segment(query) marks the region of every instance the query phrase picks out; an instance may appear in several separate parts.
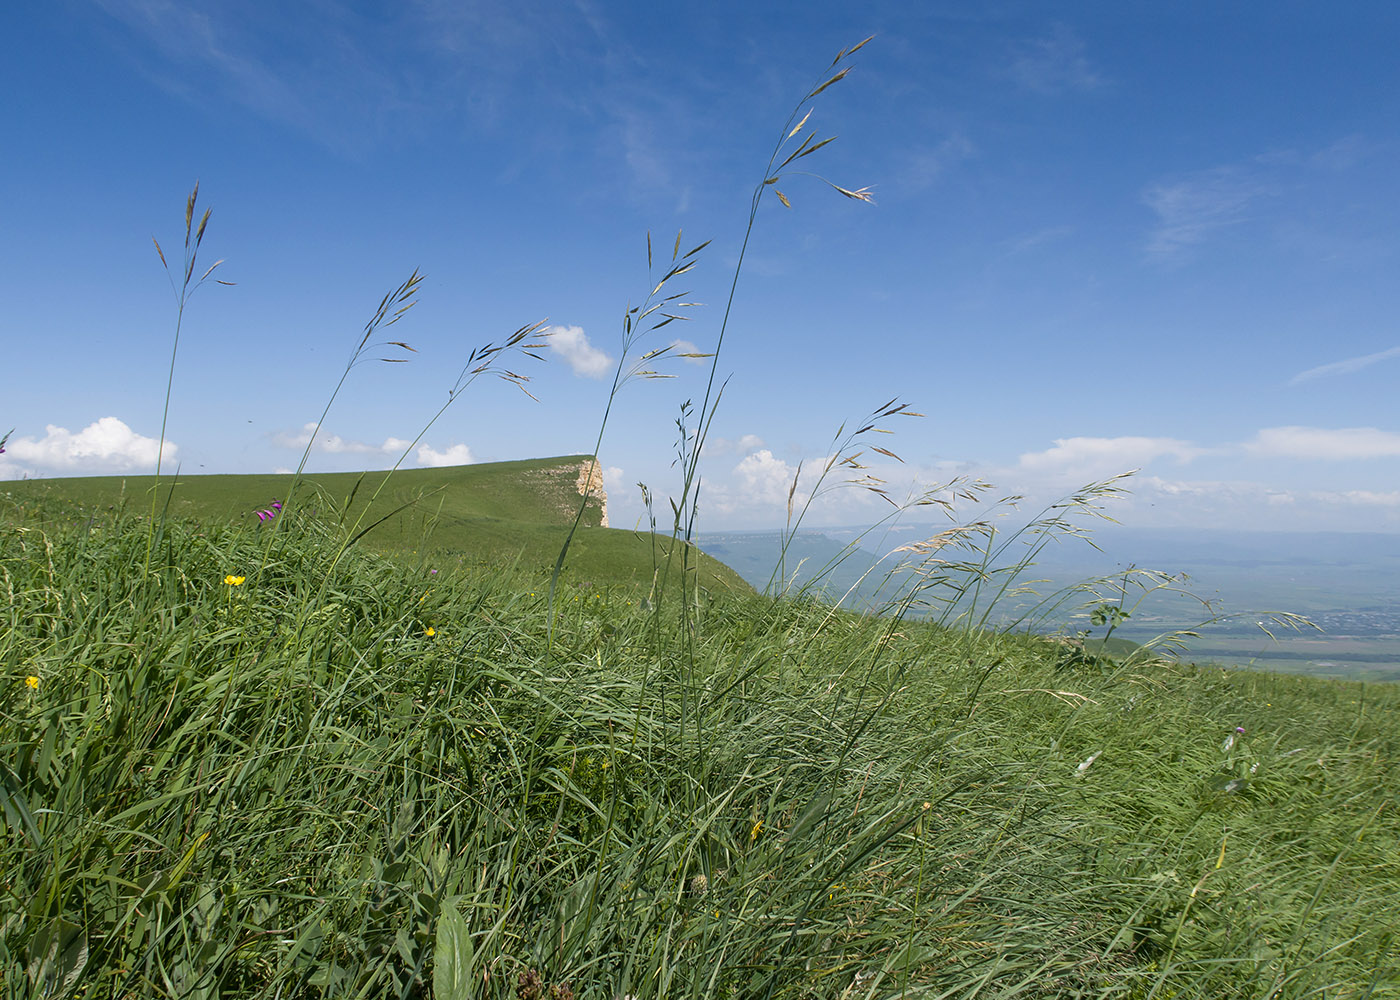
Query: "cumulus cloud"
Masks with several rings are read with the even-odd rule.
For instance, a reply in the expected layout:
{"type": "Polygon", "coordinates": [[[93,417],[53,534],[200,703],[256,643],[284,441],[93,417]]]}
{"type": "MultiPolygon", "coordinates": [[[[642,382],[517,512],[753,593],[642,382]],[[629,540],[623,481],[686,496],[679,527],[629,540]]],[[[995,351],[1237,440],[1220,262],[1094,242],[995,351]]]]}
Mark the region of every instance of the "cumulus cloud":
{"type": "Polygon", "coordinates": [[[1133,468],[1139,468],[1158,458],[1169,456],[1180,462],[1187,462],[1201,454],[1203,450],[1185,441],[1162,437],[1121,436],[1117,437],[1077,437],[1056,439],[1054,447],[1041,452],[1024,453],[1020,456],[1018,470],[1076,478],[1093,478],[1111,476],[1133,468]]]}
{"type": "Polygon", "coordinates": [[[785,461],[776,457],[767,449],[762,449],[747,456],[734,467],[733,472],[738,481],[738,487],[749,502],[786,504],[788,493],[796,468],[785,461]]]}
{"type": "Polygon", "coordinates": [[[416,456],[419,465],[426,467],[441,467],[473,464],[475,460],[468,446],[459,442],[448,447],[444,451],[439,451],[426,444],[422,445],[417,449],[416,456]]]}
{"type": "Polygon", "coordinates": [[[548,343],[551,351],[561,357],[577,375],[598,379],[606,377],[613,368],[614,359],[591,344],[582,328],[577,326],[552,326],[547,329],[548,343]]]}
{"type": "Polygon", "coordinates": [[[1244,445],[1245,451],[1258,456],[1310,459],[1364,459],[1400,456],[1400,433],[1366,427],[1330,429],[1294,426],[1261,429],[1254,439],[1244,445]]]}
{"type": "Polygon", "coordinates": [[[47,424],[43,438],[23,437],[11,439],[6,446],[6,453],[0,456],[0,477],[13,478],[28,474],[41,474],[53,472],[91,475],[137,471],[155,471],[158,450],[165,464],[175,460],[177,445],[167,440],[161,449],[157,439],[138,434],[117,417],[109,416],[99,419],[75,434],[63,427],[47,424]]]}
{"type": "Polygon", "coordinates": [[[1305,370],[1295,375],[1286,384],[1291,386],[1299,384],[1313,379],[1354,373],[1376,363],[1394,358],[1400,358],[1400,345],[1375,353],[1346,359],[1329,363],[1305,370]]]}

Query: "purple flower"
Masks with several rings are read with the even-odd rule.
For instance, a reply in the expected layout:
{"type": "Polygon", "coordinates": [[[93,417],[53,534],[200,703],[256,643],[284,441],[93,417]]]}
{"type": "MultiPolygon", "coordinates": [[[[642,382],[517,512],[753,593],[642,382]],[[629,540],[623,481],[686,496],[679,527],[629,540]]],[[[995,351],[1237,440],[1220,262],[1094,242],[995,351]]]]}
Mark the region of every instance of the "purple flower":
{"type": "Polygon", "coordinates": [[[1244,734],[1246,731],[1244,727],[1236,727],[1235,732],[1238,734],[1244,734]]]}

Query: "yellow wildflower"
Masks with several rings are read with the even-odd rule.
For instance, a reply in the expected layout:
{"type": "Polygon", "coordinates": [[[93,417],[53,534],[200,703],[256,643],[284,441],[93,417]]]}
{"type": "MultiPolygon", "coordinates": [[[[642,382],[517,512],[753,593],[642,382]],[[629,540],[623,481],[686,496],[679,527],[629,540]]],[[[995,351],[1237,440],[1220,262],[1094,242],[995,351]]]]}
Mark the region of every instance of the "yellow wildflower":
{"type": "Polygon", "coordinates": [[[25,682],[28,687],[33,690],[37,690],[40,682],[38,676],[30,675],[26,677],[25,682]]]}
{"type": "Polygon", "coordinates": [[[751,842],[755,841],[758,835],[763,830],[763,821],[760,819],[755,822],[752,827],[750,833],[750,838],[751,842]]]}
{"type": "Polygon", "coordinates": [[[224,584],[230,586],[239,586],[243,584],[245,580],[245,576],[236,576],[231,574],[224,577],[224,584]]]}
{"type": "Polygon", "coordinates": [[[424,635],[428,637],[432,637],[436,634],[436,630],[430,626],[424,630],[424,635]]]}

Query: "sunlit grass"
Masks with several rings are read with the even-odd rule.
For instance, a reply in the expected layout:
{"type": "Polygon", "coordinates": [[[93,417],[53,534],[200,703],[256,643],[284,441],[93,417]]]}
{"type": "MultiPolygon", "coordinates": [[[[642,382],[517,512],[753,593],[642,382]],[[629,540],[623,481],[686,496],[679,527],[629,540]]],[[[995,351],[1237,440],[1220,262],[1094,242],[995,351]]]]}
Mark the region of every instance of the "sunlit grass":
{"type": "Polygon", "coordinates": [[[140,573],[145,531],[134,519],[41,530],[9,510],[4,526],[0,581],[9,598],[3,641],[4,966],[11,995],[32,996],[70,976],[78,996],[430,995],[437,947],[461,930],[471,996],[512,996],[530,971],[581,996],[790,996],[993,995],[1363,996],[1397,995],[1392,950],[1400,869],[1393,775],[1400,735],[1396,688],[1169,665],[1066,671],[1046,641],[830,613],[824,606],[749,596],[702,604],[693,638],[661,628],[629,589],[575,588],[560,601],[551,657],[543,586],[464,570],[427,571],[356,551],[340,560],[334,531],[311,522],[287,530],[296,542],[255,581],[247,572],[264,555],[256,531],[170,523],[157,587],[140,573]],[[298,631],[299,606],[320,591],[329,595],[298,631]]]}

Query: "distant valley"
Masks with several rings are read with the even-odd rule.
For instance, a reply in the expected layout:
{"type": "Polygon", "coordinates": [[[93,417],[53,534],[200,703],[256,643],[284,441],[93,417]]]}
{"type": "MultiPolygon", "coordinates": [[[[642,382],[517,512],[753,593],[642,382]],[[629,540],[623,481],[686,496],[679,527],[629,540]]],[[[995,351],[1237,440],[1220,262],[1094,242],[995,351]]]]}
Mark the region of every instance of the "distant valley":
{"type": "MultiPolygon", "coordinates": [[[[1306,533],[1145,530],[1106,525],[1091,536],[1098,549],[1081,539],[1067,538],[1045,544],[1019,579],[1038,595],[1009,595],[1000,600],[988,621],[1006,624],[1031,611],[1038,599],[1095,578],[1121,576],[1131,567],[1187,577],[1172,588],[1147,595],[1113,634],[1141,643],[1182,628],[1200,631],[1180,655],[1199,662],[1213,661],[1314,675],[1400,681],[1400,535],[1327,532],[1306,533]],[[1278,629],[1264,616],[1281,613],[1301,615],[1322,631],[1278,629]],[[1226,619],[1195,629],[1214,614],[1226,619]],[[1261,620],[1273,633],[1273,639],[1260,628],[1261,620]]],[[[913,524],[861,538],[859,527],[830,527],[800,532],[789,546],[785,574],[792,587],[813,586],[827,599],[865,610],[879,610],[914,580],[909,571],[891,573],[909,554],[891,553],[900,546],[945,530],[946,524],[913,524]],[[820,585],[812,582],[825,569],[820,585]]],[[[782,546],[778,531],[707,533],[700,538],[700,547],[729,565],[758,589],[768,586],[782,546]]],[[[1032,614],[1036,630],[1075,632],[1089,628],[1086,606],[1097,603],[1089,593],[1077,593],[1047,614],[1032,614]]],[[[1027,550],[1012,546],[995,566],[1015,564],[1027,550]]],[[[1141,593],[1130,587],[1129,607],[1141,593]]],[[[969,558],[964,552],[945,559],[969,558]]]]}

